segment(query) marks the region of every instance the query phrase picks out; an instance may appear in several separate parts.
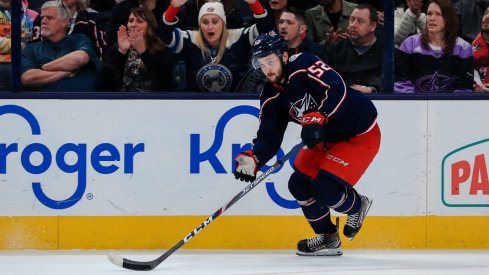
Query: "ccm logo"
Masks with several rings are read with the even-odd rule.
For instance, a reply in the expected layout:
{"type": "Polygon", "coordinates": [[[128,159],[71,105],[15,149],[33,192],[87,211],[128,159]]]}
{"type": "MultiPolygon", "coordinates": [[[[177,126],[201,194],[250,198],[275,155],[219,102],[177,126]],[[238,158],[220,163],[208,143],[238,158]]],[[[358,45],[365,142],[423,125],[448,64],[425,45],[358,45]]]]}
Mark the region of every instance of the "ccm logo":
{"type": "Polygon", "coordinates": [[[335,156],[331,155],[328,154],[326,157],[328,160],[331,160],[341,165],[346,167],[347,165],[348,167],[349,163],[335,156]]]}
{"type": "Polygon", "coordinates": [[[302,116],[300,120],[301,120],[301,124],[313,124],[311,123],[319,124],[323,124],[323,123],[325,119],[324,117],[319,117],[309,116],[305,115],[307,116],[302,116]]]}

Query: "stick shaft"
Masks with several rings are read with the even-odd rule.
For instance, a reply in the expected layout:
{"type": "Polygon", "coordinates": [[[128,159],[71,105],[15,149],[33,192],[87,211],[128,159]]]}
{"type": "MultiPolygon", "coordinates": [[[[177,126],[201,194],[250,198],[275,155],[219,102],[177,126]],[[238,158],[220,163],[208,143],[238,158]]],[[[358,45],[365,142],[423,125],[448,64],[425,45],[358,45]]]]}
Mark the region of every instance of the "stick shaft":
{"type": "Polygon", "coordinates": [[[144,262],[136,261],[124,258],[121,258],[115,255],[108,255],[111,262],[124,268],[134,270],[152,270],[186,243],[192,239],[196,235],[204,229],[212,222],[224,213],[228,209],[248,193],[255,187],[276,170],[280,167],[301,149],[305,145],[301,142],[293,147],[283,158],[277,161],[277,162],[248,185],[239,193],[234,196],[231,200],[211,215],[203,222],[167,251],[156,259],[151,261],[144,262]]]}

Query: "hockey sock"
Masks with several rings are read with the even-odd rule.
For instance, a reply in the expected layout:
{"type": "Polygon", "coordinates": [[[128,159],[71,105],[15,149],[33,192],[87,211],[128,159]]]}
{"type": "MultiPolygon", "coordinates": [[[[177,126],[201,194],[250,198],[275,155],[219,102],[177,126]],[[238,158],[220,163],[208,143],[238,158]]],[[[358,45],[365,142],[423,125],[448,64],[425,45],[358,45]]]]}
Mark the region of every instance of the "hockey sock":
{"type": "Polygon", "coordinates": [[[347,214],[351,214],[356,213],[360,209],[361,203],[360,197],[357,193],[353,188],[326,174],[320,173],[311,183],[313,196],[324,204],[338,212],[347,214]]]}
{"type": "Polygon", "coordinates": [[[298,201],[299,204],[307,220],[312,228],[316,234],[327,233],[331,233],[336,232],[336,227],[331,221],[330,213],[329,208],[323,206],[314,198],[310,198],[309,200],[303,201],[298,201]]]}
{"type": "Polygon", "coordinates": [[[311,181],[300,175],[295,171],[291,176],[289,182],[289,190],[294,197],[298,202],[303,212],[305,217],[314,231],[314,232],[318,234],[325,233],[329,233],[336,232],[336,227],[331,221],[329,208],[323,205],[312,196],[311,188],[310,187],[311,181]]]}

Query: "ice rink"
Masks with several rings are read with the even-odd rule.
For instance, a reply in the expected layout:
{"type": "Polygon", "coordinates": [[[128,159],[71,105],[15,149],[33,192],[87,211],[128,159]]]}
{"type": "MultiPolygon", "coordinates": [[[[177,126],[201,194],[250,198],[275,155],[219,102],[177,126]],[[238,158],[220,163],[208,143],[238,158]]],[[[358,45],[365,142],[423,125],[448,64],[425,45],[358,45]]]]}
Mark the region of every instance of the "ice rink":
{"type": "MultiPolygon", "coordinates": [[[[346,275],[355,274],[441,274],[445,275],[454,274],[489,275],[489,250],[345,250],[343,256],[337,257],[300,257],[295,255],[293,251],[247,251],[225,250],[181,250],[173,254],[153,270],[148,272],[155,274],[190,275],[247,275],[338,274],[346,275]]],[[[123,269],[114,265],[107,258],[108,251],[16,251],[16,252],[0,252],[0,274],[11,275],[82,275],[127,274],[139,272],[123,269]]],[[[125,251],[110,251],[133,260],[153,260],[165,251],[125,251]]]]}

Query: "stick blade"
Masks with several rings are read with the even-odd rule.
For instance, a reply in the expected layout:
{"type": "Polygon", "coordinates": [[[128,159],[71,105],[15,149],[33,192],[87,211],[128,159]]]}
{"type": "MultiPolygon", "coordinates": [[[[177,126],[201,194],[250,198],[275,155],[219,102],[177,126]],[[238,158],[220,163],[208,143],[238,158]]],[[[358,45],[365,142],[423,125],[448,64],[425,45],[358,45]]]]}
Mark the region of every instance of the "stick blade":
{"type": "Polygon", "coordinates": [[[123,267],[123,261],[124,259],[122,257],[111,252],[108,255],[108,257],[109,261],[113,263],[113,264],[118,266],[123,267]]]}
{"type": "Polygon", "coordinates": [[[153,270],[157,265],[158,264],[154,262],[156,261],[143,262],[135,261],[127,259],[115,254],[109,252],[108,257],[109,261],[116,265],[126,269],[134,270],[139,271],[146,271],[153,270]]]}

